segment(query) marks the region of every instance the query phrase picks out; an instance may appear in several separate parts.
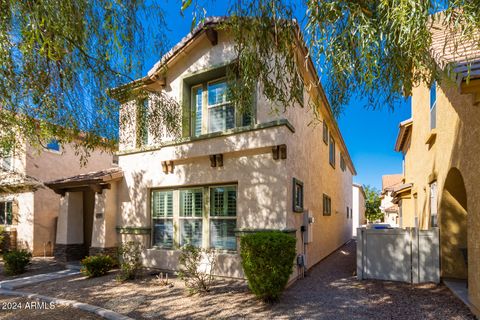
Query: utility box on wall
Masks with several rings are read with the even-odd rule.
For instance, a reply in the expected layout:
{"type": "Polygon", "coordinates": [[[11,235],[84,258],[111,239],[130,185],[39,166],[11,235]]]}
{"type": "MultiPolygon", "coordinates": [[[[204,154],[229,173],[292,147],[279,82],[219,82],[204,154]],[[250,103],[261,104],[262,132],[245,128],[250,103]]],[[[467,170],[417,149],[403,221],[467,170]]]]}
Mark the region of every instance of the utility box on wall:
{"type": "Polygon", "coordinates": [[[303,240],[304,244],[310,243],[313,242],[313,233],[311,229],[311,224],[314,223],[314,219],[312,214],[311,214],[309,210],[305,210],[303,213],[303,224],[302,228],[303,232],[303,240]]]}

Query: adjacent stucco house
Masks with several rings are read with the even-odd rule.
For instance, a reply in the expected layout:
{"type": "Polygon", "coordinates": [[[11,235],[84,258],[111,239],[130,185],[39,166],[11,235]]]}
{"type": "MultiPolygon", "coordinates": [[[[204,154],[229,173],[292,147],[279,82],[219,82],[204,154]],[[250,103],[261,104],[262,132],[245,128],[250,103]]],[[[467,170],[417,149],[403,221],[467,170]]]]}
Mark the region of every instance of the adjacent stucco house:
{"type": "Polygon", "coordinates": [[[395,149],[404,154],[405,163],[403,177],[405,182],[396,188],[393,194],[395,202],[399,205],[403,227],[413,227],[418,225],[422,230],[438,226],[440,230],[440,244],[441,274],[442,278],[468,279],[468,295],[470,306],[476,314],[480,316],[480,188],[480,167],[478,159],[480,152],[480,114],[479,110],[480,94],[480,52],[474,43],[468,42],[461,43],[455,52],[450,42],[445,45],[445,34],[454,35],[441,24],[432,29],[433,37],[432,50],[440,67],[451,66],[458,72],[458,76],[449,83],[447,79],[441,84],[435,84],[429,89],[427,85],[422,84],[412,90],[412,118],[401,123],[395,149]]]}
{"type": "Polygon", "coordinates": [[[42,182],[84,172],[93,171],[112,166],[112,154],[100,151],[93,151],[87,164],[82,166],[79,156],[75,155],[73,144],[62,144],[53,139],[41,149],[34,148],[28,143],[18,142],[13,150],[0,152],[0,223],[14,238],[16,234],[16,247],[29,250],[35,255],[52,255],[54,248],[57,226],[56,221],[60,203],[60,196],[44,186],[42,182]]]}
{"type": "Polygon", "coordinates": [[[353,201],[352,204],[352,236],[355,237],[357,236],[357,228],[358,228],[367,223],[366,214],[365,216],[366,208],[365,204],[366,198],[365,192],[363,186],[359,184],[353,183],[352,190],[353,201]]]}
{"type": "MultiPolygon", "coordinates": [[[[239,236],[244,233],[265,230],[281,230],[297,237],[297,254],[305,254],[307,268],[311,267],[352,238],[352,177],[356,172],[322,88],[316,85],[318,78],[312,63],[300,66],[305,85],[303,105],[289,106],[284,113],[272,113],[272,103],[263,97],[260,90],[253,92],[255,103],[249,115],[242,114],[227,97],[226,69],[234,63],[236,56],[232,39],[225,30],[217,29],[218,19],[212,17],[196,28],[159,61],[145,77],[127,85],[139,95],[117,97],[122,104],[121,115],[130,114],[132,121],[120,124],[119,159],[119,171],[99,172],[96,177],[86,176],[50,182],[50,186],[65,194],[60,215],[68,228],[74,228],[69,222],[72,216],[82,214],[73,209],[73,203],[80,201],[81,193],[74,190],[89,183],[97,185],[91,252],[109,251],[121,242],[133,239],[144,244],[143,261],[145,266],[169,270],[177,269],[180,246],[189,243],[205,248],[215,248],[218,254],[217,274],[230,277],[243,277],[239,254],[239,236]],[[155,130],[141,119],[139,109],[155,112],[151,103],[154,95],[159,93],[178,103],[182,116],[182,136],[155,135],[155,130]],[[319,116],[319,125],[309,125],[314,118],[314,110],[319,116]],[[309,230],[302,235],[302,224],[309,230]]],[[[69,240],[68,246],[73,247],[83,239],[79,235],[69,240]]],[[[296,268],[295,276],[300,274],[300,268],[296,268]]]]}
{"type": "Polygon", "coordinates": [[[380,209],[384,216],[384,222],[388,224],[393,227],[401,227],[401,218],[399,215],[399,209],[398,205],[392,202],[393,198],[392,194],[396,188],[400,187],[403,183],[403,174],[391,174],[387,175],[382,175],[382,181],[381,204],[380,209]]]}

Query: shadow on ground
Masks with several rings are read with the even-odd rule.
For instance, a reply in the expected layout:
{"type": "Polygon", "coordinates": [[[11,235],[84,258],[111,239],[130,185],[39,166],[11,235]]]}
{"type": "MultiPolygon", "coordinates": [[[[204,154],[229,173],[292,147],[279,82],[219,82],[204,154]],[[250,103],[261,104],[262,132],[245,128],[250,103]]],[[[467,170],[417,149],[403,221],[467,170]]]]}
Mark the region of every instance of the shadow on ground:
{"type": "Polygon", "coordinates": [[[210,294],[188,296],[180,280],[172,278],[173,288],[161,286],[155,277],[147,276],[134,282],[116,283],[114,273],[99,278],[89,279],[77,276],[26,288],[23,290],[62,298],[71,299],[96,305],[139,319],[170,319],[237,318],[316,319],[475,319],[468,309],[442,285],[427,284],[414,286],[402,283],[374,281],[357,281],[354,275],[355,265],[355,242],[350,242],[317,265],[309,272],[308,277],[298,280],[283,295],[280,302],[272,305],[267,305],[257,300],[242,281],[220,280],[210,294]]]}

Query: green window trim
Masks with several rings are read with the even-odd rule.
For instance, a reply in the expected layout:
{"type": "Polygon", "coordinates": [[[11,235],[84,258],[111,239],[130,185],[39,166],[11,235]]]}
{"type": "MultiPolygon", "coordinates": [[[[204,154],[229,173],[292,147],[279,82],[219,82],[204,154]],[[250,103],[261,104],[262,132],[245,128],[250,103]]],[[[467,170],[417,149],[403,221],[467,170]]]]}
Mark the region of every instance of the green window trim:
{"type": "Polygon", "coordinates": [[[331,206],[331,199],[328,195],[324,194],[323,195],[323,215],[326,216],[331,216],[332,209],[331,206]]]}
{"type": "Polygon", "coordinates": [[[295,212],[299,213],[303,212],[304,208],[304,189],[303,182],[293,177],[292,203],[292,210],[295,212]]]}

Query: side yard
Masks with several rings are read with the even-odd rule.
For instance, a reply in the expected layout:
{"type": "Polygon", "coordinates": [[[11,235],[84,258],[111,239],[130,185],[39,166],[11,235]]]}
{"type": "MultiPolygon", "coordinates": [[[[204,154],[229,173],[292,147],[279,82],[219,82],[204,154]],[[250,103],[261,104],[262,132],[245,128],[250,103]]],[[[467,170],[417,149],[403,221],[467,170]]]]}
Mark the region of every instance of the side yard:
{"type": "Polygon", "coordinates": [[[220,280],[210,294],[188,296],[180,279],[171,279],[173,286],[162,286],[155,276],[147,275],[133,282],[119,283],[115,281],[115,272],[100,278],[86,279],[80,275],[25,288],[21,290],[61,298],[76,300],[100,306],[137,319],[157,319],[250,318],[295,319],[299,318],[324,319],[475,319],[468,309],[442,285],[427,284],[414,286],[402,283],[374,281],[357,281],[354,275],[355,265],[355,243],[351,241],[312,269],[307,278],[299,280],[284,293],[279,304],[267,305],[259,301],[251,294],[243,281],[220,280]]]}

